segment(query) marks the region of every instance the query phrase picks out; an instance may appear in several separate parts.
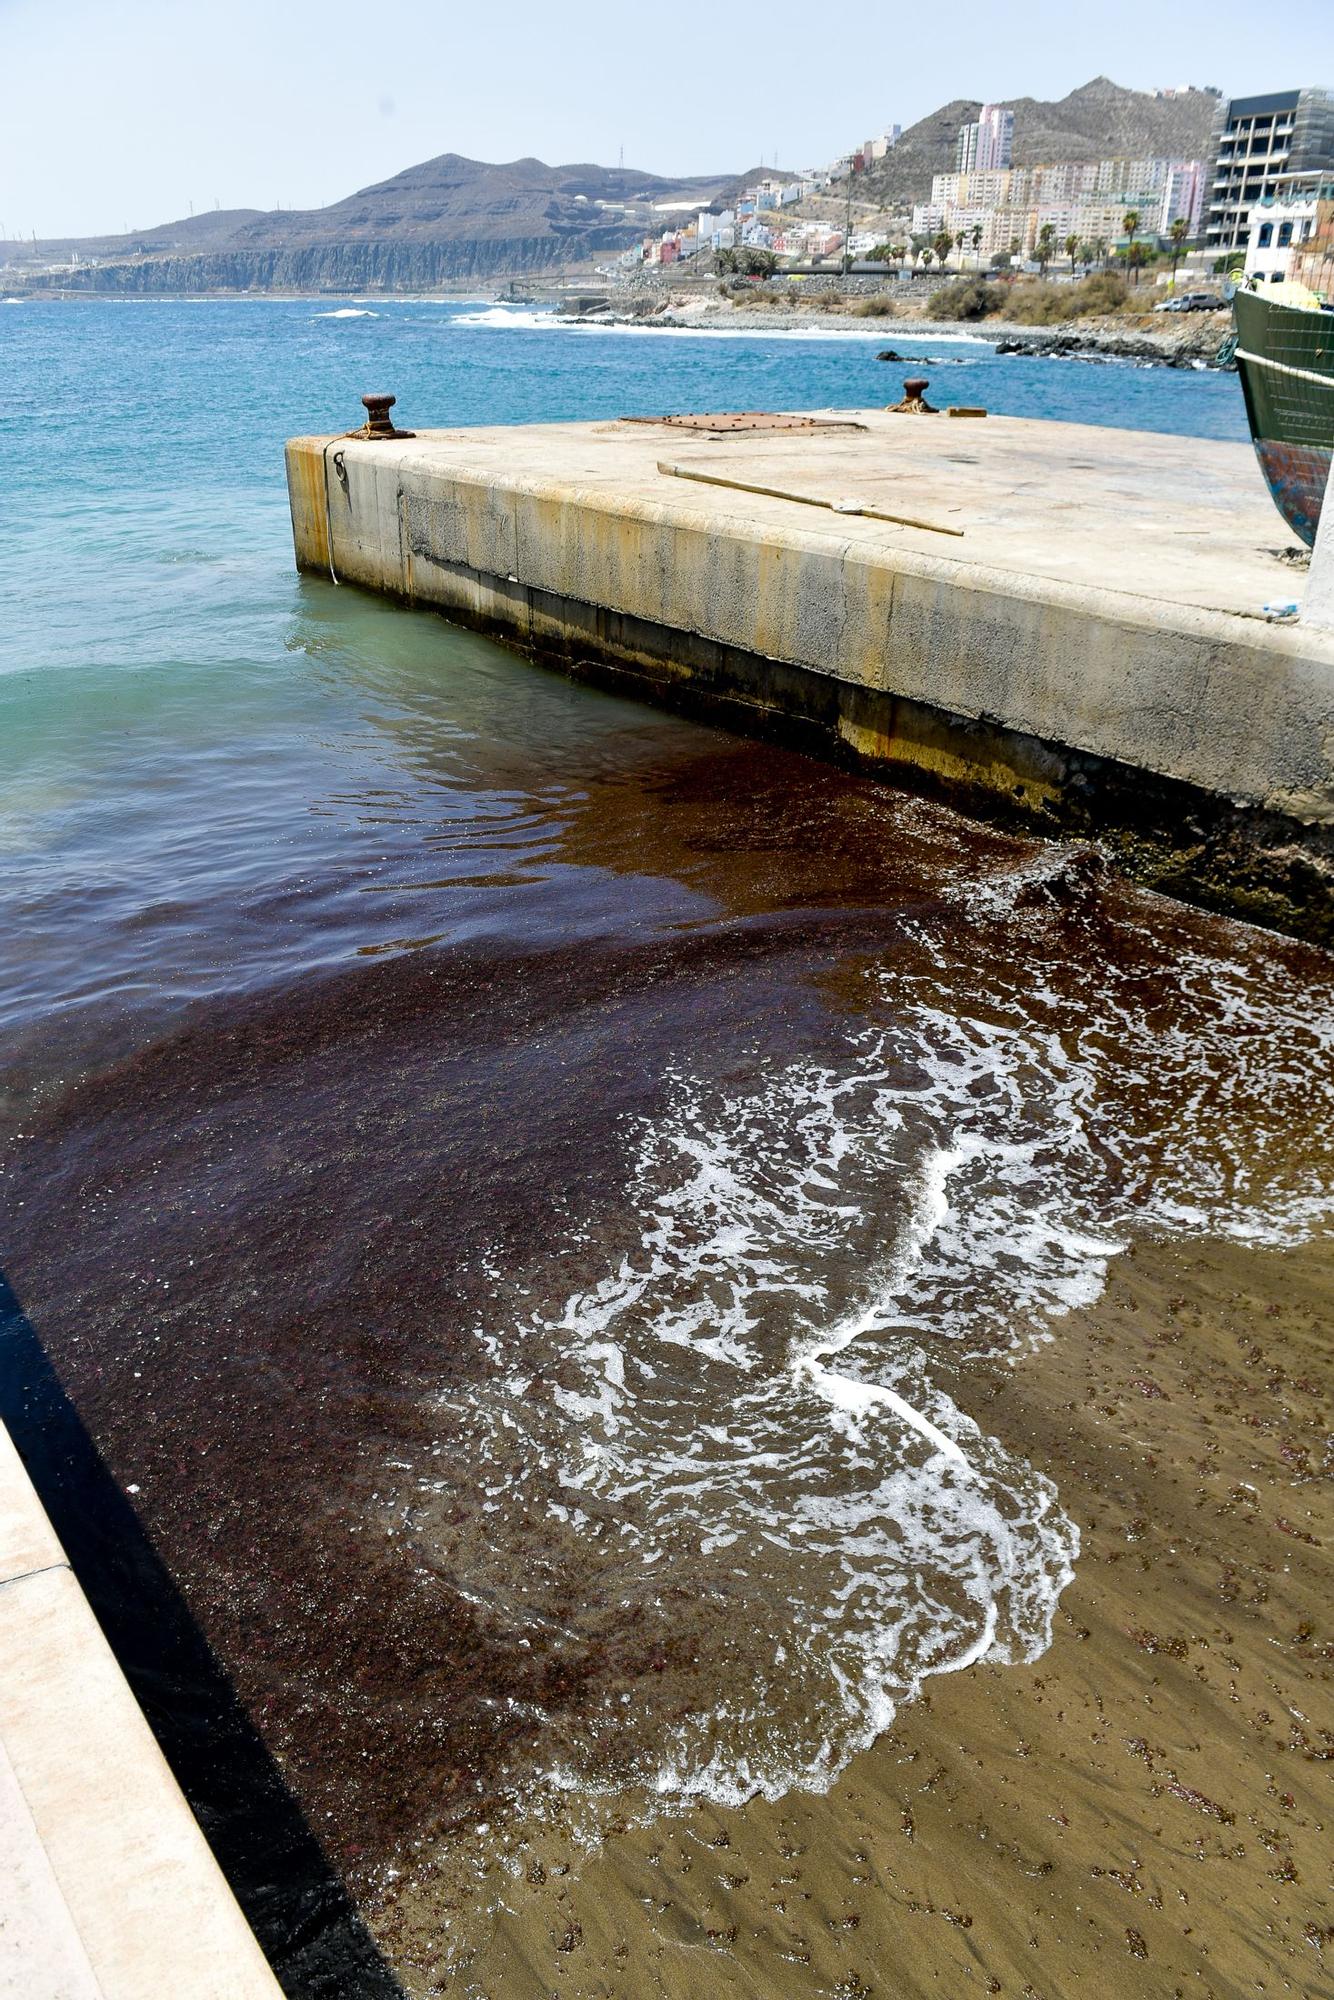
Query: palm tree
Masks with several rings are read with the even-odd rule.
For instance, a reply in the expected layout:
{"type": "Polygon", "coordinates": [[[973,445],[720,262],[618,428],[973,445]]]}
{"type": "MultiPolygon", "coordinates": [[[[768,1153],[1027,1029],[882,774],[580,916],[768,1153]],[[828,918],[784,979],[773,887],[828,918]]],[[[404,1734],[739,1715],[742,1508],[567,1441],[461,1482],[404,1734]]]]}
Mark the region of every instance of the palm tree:
{"type": "Polygon", "coordinates": [[[960,255],[960,263],[962,268],[962,254],[968,239],[967,231],[959,230],[954,238],[954,244],[960,255]]]}
{"type": "Polygon", "coordinates": [[[950,252],[954,245],[954,237],[949,231],[941,230],[933,239],[932,246],[939,264],[942,270],[946,268],[950,252]]]}
{"type": "Polygon", "coordinates": [[[970,233],[974,253],[975,269],[979,268],[979,259],[980,247],[984,234],[984,230],[982,224],[975,224],[970,233]]]}
{"type": "Polygon", "coordinates": [[[1105,270],[1108,259],[1108,245],[1106,239],[1099,237],[1094,240],[1092,247],[1095,259],[1102,264],[1105,270]]]}
{"type": "Polygon", "coordinates": [[[1071,264],[1071,276],[1073,281],[1076,265],[1076,259],[1080,246],[1079,237],[1074,234],[1069,234],[1064,241],[1064,251],[1071,264]]]}
{"type": "Polygon", "coordinates": [[[919,262],[922,269],[929,269],[932,258],[932,249],[928,246],[921,249],[919,262]]]}
{"type": "Polygon", "coordinates": [[[1050,223],[1045,223],[1039,230],[1036,243],[1036,253],[1038,258],[1041,276],[1045,278],[1048,263],[1053,251],[1055,239],[1055,227],[1050,223]]]}
{"type": "Polygon", "coordinates": [[[908,246],[902,243],[890,244],[890,258],[900,270],[907,254],[908,246]]]}
{"type": "Polygon", "coordinates": [[[1140,226],[1141,218],[1139,210],[1127,210],[1123,217],[1123,231],[1127,240],[1127,261],[1133,249],[1136,235],[1140,226]]]}
{"type": "Polygon", "coordinates": [[[1172,283],[1174,287],[1178,265],[1183,254],[1189,226],[1187,218],[1179,216],[1172,221],[1168,232],[1171,245],[1172,283]]]}

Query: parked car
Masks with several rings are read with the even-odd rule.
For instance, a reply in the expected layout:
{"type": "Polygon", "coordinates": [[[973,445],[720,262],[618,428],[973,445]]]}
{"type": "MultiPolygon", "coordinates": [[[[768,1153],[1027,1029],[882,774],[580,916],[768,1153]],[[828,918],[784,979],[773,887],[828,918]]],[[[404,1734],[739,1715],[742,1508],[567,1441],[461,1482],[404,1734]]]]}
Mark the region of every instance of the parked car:
{"type": "Polygon", "coordinates": [[[1183,294],[1160,302],[1153,309],[1158,312],[1187,312],[1220,309],[1224,303],[1220,296],[1207,293],[1195,292],[1183,294]]]}

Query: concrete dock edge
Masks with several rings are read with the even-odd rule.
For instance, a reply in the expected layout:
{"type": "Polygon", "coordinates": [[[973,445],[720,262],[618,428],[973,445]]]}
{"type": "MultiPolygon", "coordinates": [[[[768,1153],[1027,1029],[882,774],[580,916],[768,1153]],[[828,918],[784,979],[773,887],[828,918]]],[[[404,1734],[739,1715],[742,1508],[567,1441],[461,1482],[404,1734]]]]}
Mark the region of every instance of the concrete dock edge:
{"type": "Polygon", "coordinates": [[[20,2000],[225,2000],[275,2000],[281,1991],[165,1760],[99,1627],[5,1427],[0,1423],[0,1883],[0,1996],[20,2000]]]}
{"type": "Polygon", "coordinates": [[[855,426],[811,438],[684,435],[651,424],[572,424],[421,433],[411,439],[296,438],[286,455],[298,567],[439,611],[565,668],[758,733],[778,734],[1002,820],[1104,839],[1130,874],[1170,892],[1319,940],[1334,938],[1334,636],[1263,615],[1266,599],[1292,596],[1294,571],[1281,561],[1283,530],[1243,445],[998,417],[968,427],[857,410],[855,426]],[[875,512],[868,502],[935,520],[947,533],[875,512]]]}

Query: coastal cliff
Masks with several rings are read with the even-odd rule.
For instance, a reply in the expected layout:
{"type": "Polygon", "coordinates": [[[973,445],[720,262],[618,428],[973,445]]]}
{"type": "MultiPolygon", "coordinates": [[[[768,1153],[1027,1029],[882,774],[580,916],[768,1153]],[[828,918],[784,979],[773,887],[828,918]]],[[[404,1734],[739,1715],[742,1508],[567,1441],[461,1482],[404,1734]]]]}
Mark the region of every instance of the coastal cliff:
{"type": "MultiPolygon", "coordinates": [[[[163,294],[209,291],[411,291],[448,281],[486,280],[554,271],[616,253],[677,212],[682,217],[733,192],[743,176],[722,174],[671,180],[629,168],[608,169],[592,164],[550,166],[534,158],[493,165],[446,153],[319,210],[243,211],[189,219],[121,237],[32,245],[32,287],[99,293],[163,294]]],[[[13,257],[28,246],[0,245],[9,255],[6,283],[25,277],[13,257]]]]}
{"type": "Polygon", "coordinates": [[[135,259],[86,267],[60,275],[59,288],[102,295],[188,294],[207,292],[262,292],[327,293],[412,292],[453,280],[490,280],[552,272],[593,255],[613,252],[624,246],[625,232],[602,228],[572,235],[552,234],[486,240],[478,237],[440,241],[356,240],[135,259]]]}

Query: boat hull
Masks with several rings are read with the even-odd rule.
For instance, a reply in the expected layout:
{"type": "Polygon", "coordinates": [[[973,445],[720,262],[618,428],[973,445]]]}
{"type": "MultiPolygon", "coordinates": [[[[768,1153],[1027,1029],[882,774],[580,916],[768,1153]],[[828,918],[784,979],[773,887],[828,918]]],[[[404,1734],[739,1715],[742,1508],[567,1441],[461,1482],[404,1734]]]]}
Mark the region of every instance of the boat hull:
{"type": "Polygon", "coordinates": [[[1233,301],[1237,332],[1236,356],[1252,438],[1271,496],[1290,529],[1308,546],[1313,545],[1334,455],[1334,313],[1303,310],[1264,299],[1261,295],[1239,292],[1233,301]]]}

